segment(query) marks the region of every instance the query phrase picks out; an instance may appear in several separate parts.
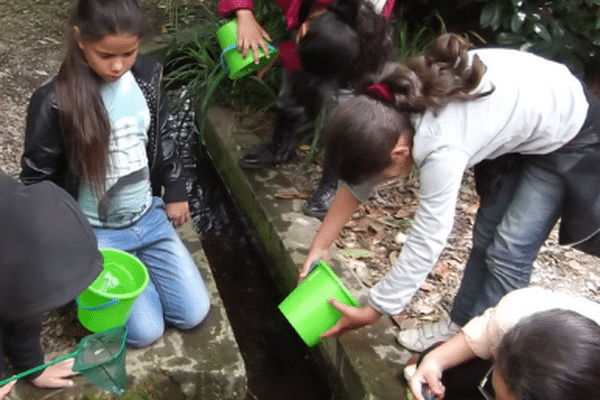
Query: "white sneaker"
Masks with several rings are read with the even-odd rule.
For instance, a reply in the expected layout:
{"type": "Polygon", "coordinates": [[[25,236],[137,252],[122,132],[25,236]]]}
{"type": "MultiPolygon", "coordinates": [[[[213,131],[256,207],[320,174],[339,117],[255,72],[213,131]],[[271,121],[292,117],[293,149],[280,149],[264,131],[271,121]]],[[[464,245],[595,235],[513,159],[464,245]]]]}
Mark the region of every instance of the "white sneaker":
{"type": "Polygon", "coordinates": [[[460,331],[460,326],[451,321],[449,317],[448,317],[433,323],[424,324],[419,328],[401,331],[397,338],[399,344],[408,350],[415,352],[421,352],[438,342],[443,342],[449,339],[460,331]]]}

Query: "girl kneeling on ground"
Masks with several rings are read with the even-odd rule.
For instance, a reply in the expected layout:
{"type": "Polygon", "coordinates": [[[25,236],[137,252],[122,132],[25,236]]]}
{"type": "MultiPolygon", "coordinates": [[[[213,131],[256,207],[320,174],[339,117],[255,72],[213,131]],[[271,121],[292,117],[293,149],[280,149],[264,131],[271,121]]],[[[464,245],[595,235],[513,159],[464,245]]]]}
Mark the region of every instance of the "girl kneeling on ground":
{"type": "Polygon", "coordinates": [[[209,294],[193,259],[173,227],[187,222],[189,211],[184,170],[177,151],[176,133],[167,122],[168,114],[166,95],[161,83],[162,67],[150,57],[138,54],[140,42],[145,32],[145,20],[136,0],[78,0],[73,3],[67,34],[67,46],[65,58],[56,77],[36,90],[29,105],[20,179],[27,184],[49,179],[64,188],[76,199],[93,228],[100,248],[117,248],[137,256],[149,270],[150,284],[136,300],[127,323],[129,345],[135,347],[147,346],[163,335],[166,323],[181,329],[190,329],[198,325],[207,314],[210,306],[209,294]]]}

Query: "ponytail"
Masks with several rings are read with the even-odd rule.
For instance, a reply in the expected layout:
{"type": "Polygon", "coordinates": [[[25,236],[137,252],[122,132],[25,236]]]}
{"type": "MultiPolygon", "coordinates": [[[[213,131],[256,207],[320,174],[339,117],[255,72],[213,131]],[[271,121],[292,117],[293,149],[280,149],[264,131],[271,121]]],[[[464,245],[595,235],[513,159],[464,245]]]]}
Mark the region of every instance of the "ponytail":
{"type": "Polygon", "coordinates": [[[481,93],[471,93],[478,86],[485,72],[486,67],[476,54],[470,59],[468,51],[471,47],[470,42],[458,35],[449,33],[439,36],[433,47],[423,55],[412,58],[404,64],[396,64],[389,73],[378,81],[387,86],[394,95],[393,104],[395,108],[401,111],[416,112],[423,112],[427,109],[438,109],[453,101],[468,101],[484,97],[491,93],[494,89],[481,93]]]}

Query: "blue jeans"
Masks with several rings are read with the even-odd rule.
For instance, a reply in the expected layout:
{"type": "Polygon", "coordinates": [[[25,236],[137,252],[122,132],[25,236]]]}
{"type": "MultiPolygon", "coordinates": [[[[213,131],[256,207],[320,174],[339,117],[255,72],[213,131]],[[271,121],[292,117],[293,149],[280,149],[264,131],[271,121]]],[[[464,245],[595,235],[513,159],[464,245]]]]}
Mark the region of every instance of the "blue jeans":
{"type": "Polygon", "coordinates": [[[149,286],[137,298],[132,308],[130,316],[126,324],[128,330],[127,343],[133,347],[145,347],[164,335],[165,322],[181,329],[190,329],[198,325],[206,316],[210,307],[210,299],[208,291],[193,259],[166,216],[164,202],[155,196],[151,206],[141,218],[131,226],[123,229],[107,229],[93,228],[100,248],[115,248],[129,252],[139,258],[147,268],[150,278],[149,286]]]}
{"type": "Polygon", "coordinates": [[[486,199],[482,198],[473,229],[473,243],[471,252],[465,268],[464,275],[454,301],[450,316],[452,321],[462,326],[472,318],[481,314],[488,308],[494,306],[508,292],[529,285],[533,264],[540,248],[559,218],[565,191],[561,178],[555,174],[530,164],[526,164],[523,169],[517,170],[503,177],[501,186],[493,198],[486,199]]]}

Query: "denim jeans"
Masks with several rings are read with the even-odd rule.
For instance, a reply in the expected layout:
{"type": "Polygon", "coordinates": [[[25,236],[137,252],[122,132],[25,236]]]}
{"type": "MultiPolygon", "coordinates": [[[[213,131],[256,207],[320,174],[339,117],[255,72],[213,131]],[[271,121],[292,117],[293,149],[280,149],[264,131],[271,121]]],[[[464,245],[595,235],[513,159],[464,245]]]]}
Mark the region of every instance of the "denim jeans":
{"type": "Polygon", "coordinates": [[[508,292],[529,285],[533,264],[540,248],[559,218],[565,191],[563,182],[558,175],[527,163],[524,167],[504,176],[499,189],[490,199],[483,198],[474,223],[472,249],[465,268],[464,275],[454,301],[450,316],[452,321],[462,326],[472,318],[481,314],[488,308],[494,306],[508,292]]]}
{"type": "Polygon", "coordinates": [[[132,347],[144,347],[154,342],[164,334],[165,322],[180,329],[190,329],[198,325],[206,316],[210,307],[209,293],[200,275],[198,268],[190,254],[166,216],[164,202],[155,196],[151,206],[141,218],[131,226],[121,229],[105,229],[93,228],[100,248],[115,248],[129,252],[139,258],[147,268],[150,278],[148,286],[135,301],[126,325],[128,330],[127,343],[132,347]]]}

